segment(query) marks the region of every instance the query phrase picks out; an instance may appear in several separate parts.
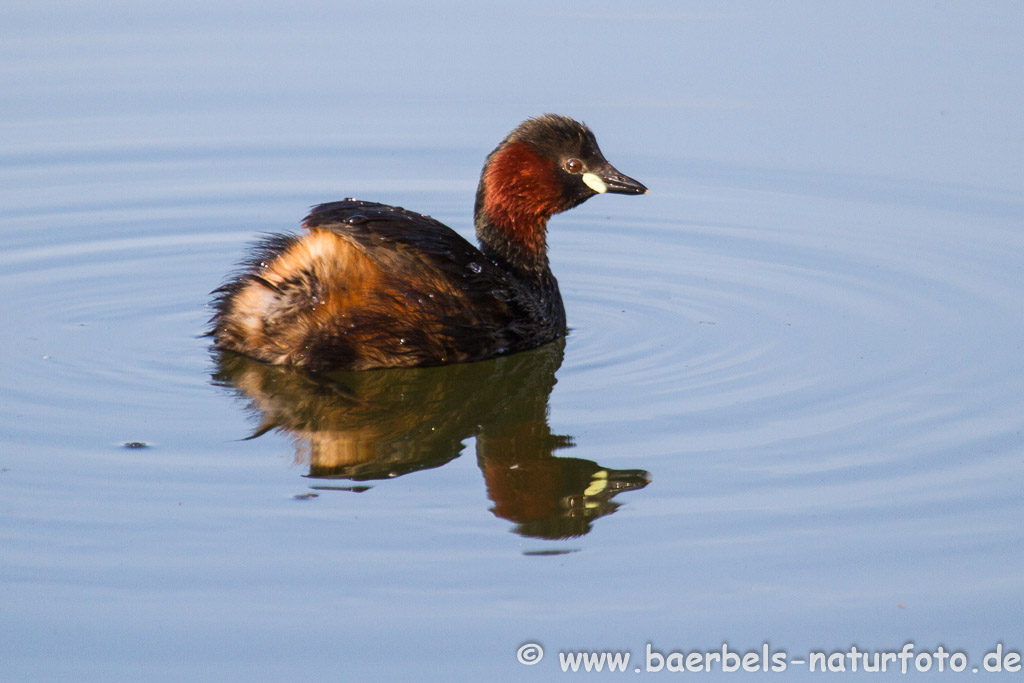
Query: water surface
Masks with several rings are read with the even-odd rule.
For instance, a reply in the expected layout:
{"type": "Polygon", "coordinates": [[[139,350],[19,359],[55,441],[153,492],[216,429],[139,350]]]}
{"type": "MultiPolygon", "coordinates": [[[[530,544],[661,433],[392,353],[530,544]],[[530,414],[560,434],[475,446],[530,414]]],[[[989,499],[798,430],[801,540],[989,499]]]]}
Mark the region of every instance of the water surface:
{"type": "Polygon", "coordinates": [[[557,652],[571,650],[668,651],[783,649],[795,656],[813,650],[945,648],[965,651],[974,667],[998,643],[1021,651],[1024,325],[1024,186],[1019,83],[1021,11],[1011,4],[978,9],[861,4],[858,9],[656,4],[639,11],[599,3],[586,14],[528,3],[515,12],[452,3],[430,8],[270,7],[42,3],[4,9],[0,114],[0,341],[6,351],[0,376],[0,659],[12,680],[215,679],[561,678],[557,652]],[[431,214],[469,236],[476,179],[485,154],[522,118],[551,109],[588,121],[613,164],[653,188],[646,197],[598,197],[551,222],[551,258],[565,297],[571,332],[564,345],[470,366],[337,376],[325,382],[211,353],[205,336],[209,295],[261,232],[294,229],[310,205],[347,196],[391,202],[431,214]],[[517,663],[516,648],[535,641],[548,653],[535,667],[517,663]]]}

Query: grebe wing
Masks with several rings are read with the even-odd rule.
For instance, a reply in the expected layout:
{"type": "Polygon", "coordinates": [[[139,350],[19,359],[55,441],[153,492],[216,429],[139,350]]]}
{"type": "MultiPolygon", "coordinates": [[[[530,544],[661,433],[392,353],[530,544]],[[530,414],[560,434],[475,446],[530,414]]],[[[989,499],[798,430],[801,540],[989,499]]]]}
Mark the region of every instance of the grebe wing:
{"type": "Polygon", "coordinates": [[[315,206],[303,222],[303,227],[310,230],[325,230],[353,240],[373,258],[375,253],[382,256],[389,252],[379,247],[404,246],[411,247],[414,252],[435,262],[438,266],[465,268],[478,272],[486,267],[483,256],[476,247],[452,229],[434,218],[401,208],[377,203],[348,199],[315,206]]]}

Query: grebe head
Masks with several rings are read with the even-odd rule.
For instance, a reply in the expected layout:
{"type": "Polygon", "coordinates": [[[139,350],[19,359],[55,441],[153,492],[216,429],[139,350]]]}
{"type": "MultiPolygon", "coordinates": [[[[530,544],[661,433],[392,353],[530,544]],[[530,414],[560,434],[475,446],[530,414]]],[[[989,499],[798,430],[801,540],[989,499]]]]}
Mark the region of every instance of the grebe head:
{"type": "Polygon", "coordinates": [[[644,194],[649,191],[643,184],[619,172],[604,157],[591,130],[583,124],[563,116],[547,114],[523,122],[507,136],[486,159],[476,197],[475,218],[478,235],[485,249],[493,249],[515,264],[525,266],[546,266],[546,222],[553,214],[568,210],[600,193],[644,194]]]}

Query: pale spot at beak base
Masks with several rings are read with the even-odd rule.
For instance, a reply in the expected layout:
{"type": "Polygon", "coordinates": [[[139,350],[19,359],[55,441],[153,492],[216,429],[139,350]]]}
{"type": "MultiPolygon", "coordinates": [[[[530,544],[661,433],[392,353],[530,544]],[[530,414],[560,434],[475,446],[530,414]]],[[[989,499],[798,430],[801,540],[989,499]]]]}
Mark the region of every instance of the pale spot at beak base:
{"type": "Polygon", "coordinates": [[[582,175],[582,179],[585,184],[597,193],[603,193],[607,192],[607,186],[603,180],[597,175],[593,173],[587,172],[582,175]]]}

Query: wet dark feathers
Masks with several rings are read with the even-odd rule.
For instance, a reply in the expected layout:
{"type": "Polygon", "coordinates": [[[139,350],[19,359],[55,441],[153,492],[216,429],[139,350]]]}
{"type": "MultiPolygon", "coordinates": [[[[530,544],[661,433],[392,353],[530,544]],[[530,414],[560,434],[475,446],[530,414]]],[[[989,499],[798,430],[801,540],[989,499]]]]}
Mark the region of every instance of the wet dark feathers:
{"type": "Polygon", "coordinates": [[[231,341],[228,330],[234,301],[239,292],[255,283],[270,291],[274,304],[263,321],[269,337],[277,330],[309,329],[306,334],[276,335],[277,342],[293,345],[289,362],[316,370],[425,365],[472,361],[532,348],[565,334],[565,314],[554,277],[540,286],[484,254],[450,228],[429,217],[397,207],[345,199],[315,207],[302,224],[311,232],[322,231],[337,235],[371,261],[379,272],[380,286],[340,310],[316,311],[329,289],[343,290],[348,284],[337,277],[326,283],[314,265],[297,267],[272,282],[262,276],[269,264],[296,246],[306,235],[269,235],[258,242],[236,276],[215,291],[212,331],[222,345],[254,356],[244,340],[231,341]]]}

